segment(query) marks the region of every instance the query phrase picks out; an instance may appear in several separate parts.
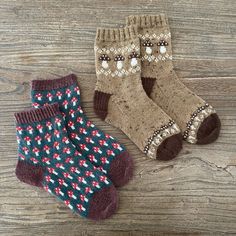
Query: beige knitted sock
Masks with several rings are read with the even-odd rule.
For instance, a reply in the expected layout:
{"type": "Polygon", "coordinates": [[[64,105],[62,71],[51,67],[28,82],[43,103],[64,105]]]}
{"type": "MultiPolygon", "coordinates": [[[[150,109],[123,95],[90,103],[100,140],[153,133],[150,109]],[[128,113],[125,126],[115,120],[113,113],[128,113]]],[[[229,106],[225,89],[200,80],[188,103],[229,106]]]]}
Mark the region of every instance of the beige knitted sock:
{"type": "Polygon", "coordinates": [[[142,86],[141,79],[141,64],[139,56],[140,52],[140,42],[137,36],[137,27],[130,26],[130,27],[115,29],[98,29],[96,37],[95,48],[96,68],[97,80],[94,97],[94,108],[97,115],[108,123],[122,130],[144,153],[151,158],[166,160],[174,158],[182,148],[182,138],[179,128],[171,118],[147,96],[142,86]]]}
{"type": "Polygon", "coordinates": [[[136,25],[138,28],[138,34],[141,42],[141,53],[142,69],[141,74],[143,86],[148,96],[165,111],[168,115],[174,119],[182,130],[184,139],[190,143],[206,144],[215,141],[219,135],[221,123],[213,107],[209,105],[185,86],[178,78],[173,68],[172,62],[171,35],[168,23],[167,18],[164,14],[151,16],[153,15],[130,16],[126,18],[127,25],[136,25]]]}

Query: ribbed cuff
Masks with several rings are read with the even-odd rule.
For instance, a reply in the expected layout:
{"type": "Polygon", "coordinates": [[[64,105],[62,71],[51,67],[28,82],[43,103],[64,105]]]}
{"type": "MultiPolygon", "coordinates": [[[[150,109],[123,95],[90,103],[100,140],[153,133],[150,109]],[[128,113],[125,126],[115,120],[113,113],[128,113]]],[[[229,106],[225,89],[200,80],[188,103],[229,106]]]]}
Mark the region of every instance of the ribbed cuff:
{"type": "Polygon", "coordinates": [[[77,83],[77,79],[75,75],[73,74],[71,74],[64,77],[56,79],[48,80],[34,80],[31,82],[31,86],[32,90],[50,90],[57,89],[69,86],[77,83]]]}
{"type": "Polygon", "coordinates": [[[42,120],[48,119],[57,115],[60,114],[59,106],[56,102],[55,104],[49,105],[47,105],[43,107],[37,108],[38,109],[34,108],[24,111],[20,112],[14,114],[16,121],[19,124],[25,124],[34,122],[38,122],[42,120]]]}
{"type": "Polygon", "coordinates": [[[127,17],[126,20],[126,24],[129,25],[137,25],[137,26],[142,28],[155,27],[159,27],[168,26],[168,19],[166,15],[164,14],[160,14],[158,15],[132,15],[127,17]]]}
{"type": "Polygon", "coordinates": [[[97,29],[96,38],[97,41],[119,41],[117,42],[122,41],[133,39],[137,37],[138,35],[138,30],[137,26],[130,25],[132,26],[128,26],[121,28],[99,28],[97,29]]]}

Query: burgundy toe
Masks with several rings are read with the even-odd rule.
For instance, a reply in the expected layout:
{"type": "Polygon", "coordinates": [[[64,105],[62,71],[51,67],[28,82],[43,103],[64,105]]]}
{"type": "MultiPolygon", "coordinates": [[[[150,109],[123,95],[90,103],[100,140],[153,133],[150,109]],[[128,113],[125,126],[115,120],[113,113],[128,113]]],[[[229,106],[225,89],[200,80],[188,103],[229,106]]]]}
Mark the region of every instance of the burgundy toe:
{"type": "Polygon", "coordinates": [[[128,183],[128,181],[132,178],[133,174],[133,161],[131,157],[127,151],[124,151],[115,158],[111,164],[108,174],[108,176],[113,183],[116,187],[120,187],[128,183]]]}
{"type": "Polygon", "coordinates": [[[157,150],[156,157],[159,160],[167,161],[172,159],[175,158],[182,148],[182,135],[180,134],[176,134],[174,135],[169,137],[163,141],[160,145],[157,150]]]}
{"type": "Polygon", "coordinates": [[[93,220],[101,220],[109,218],[109,217],[115,213],[118,207],[118,195],[116,190],[114,186],[112,184],[111,186],[102,188],[101,190],[95,193],[90,201],[90,204],[88,218],[92,219],[93,220]]]}
{"type": "Polygon", "coordinates": [[[197,135],[197,144],[208,144],[214,142],[218,137],[220,132],[221,124],[220,120],[217,114],[214,113],[207,117],[202,123],[198,130],[197,135]]]}

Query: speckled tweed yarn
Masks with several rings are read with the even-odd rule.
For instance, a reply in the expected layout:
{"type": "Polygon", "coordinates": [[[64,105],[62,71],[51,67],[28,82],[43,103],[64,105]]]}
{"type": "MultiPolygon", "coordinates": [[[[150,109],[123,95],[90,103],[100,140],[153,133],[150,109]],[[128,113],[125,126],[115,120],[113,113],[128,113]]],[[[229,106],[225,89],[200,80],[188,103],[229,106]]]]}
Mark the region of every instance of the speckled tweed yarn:
{"type": "Polygon", "coordinates": [[[94,108],[99,117],[100,117],[108,123],[122,130],[144,153],[151,158],[155,158],[165,160],[173,158],[176,156],[182,147],[182,143],[181,139],[180,130],[173,120],[147,96],[142,86],[140,74],[141,73],[140,54],[140,42],[137,36],[137,27],[130,26],[130,27],[115,29],[98,29],[95,44],[95,57],[97,80],[94,97],[94,108]]]}
{"type": "Polygon", "coordinates": [[[143,86],[149,97],[165,111],[168,115],[174,119],[182,130],[184,139],[190,143],[206,144],[214,141],[219,136],[220,128],[220,121],[213,107],[208,104],[201,98],[188,89],[178,78],[173,68],[172,61],[171,35],[167,18],[163,13],[159,15],[152,15],[130,16],[126,18],[127,25],[134,25],[138,27],[138,35],[140,39],[142,68],[141,73],[143,86]]]}

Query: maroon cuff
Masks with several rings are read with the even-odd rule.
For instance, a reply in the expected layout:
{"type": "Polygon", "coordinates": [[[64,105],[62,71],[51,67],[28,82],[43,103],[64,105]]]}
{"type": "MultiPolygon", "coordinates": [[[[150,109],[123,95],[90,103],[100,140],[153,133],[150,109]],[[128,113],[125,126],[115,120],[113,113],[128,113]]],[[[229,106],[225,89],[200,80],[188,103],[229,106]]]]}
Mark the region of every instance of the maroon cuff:
{"type": "Polygon", "coordinates": [[[71,74],[57,79],[45,80],[33,80],[31,83],[32,90],[50,90],[57,89],[69,86],[77,83],[77,79],[75,75],[73,74],[71,74]]]}
{"type": "Polygon", "coordinates": [[[48,119],[55,116],[59,114],[61,114],[59,108],[59,106],[56,102],[55,104],[49,105],[42,107],[35,109],[37,108],[32,108],[28,110],[16,113],[14,115],[17,123],[20,124],[36,122],[38,122],[42,120],[48,119]]]}

